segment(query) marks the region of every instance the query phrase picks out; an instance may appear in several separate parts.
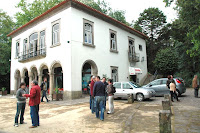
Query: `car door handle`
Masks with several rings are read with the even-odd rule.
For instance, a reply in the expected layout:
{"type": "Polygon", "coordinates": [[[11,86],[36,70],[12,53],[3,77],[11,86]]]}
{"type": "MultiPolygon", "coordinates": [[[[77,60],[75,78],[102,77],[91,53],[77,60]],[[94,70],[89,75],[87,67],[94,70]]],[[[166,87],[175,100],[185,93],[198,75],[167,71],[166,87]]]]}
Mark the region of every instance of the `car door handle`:
{"type": "Polygon", "coordinates": [[[124,91],[124,90],[123,89],[123,91],[124,91]]]}

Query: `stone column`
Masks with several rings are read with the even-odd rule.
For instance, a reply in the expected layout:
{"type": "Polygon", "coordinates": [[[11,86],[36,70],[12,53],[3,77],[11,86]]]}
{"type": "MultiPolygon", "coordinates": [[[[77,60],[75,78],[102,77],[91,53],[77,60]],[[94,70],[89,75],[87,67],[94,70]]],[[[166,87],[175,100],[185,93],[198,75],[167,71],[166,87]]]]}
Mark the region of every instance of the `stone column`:
{"type": "Polygon", "coordinates": [[[170,94],[166,94],[165,93],[164,98],[169,100],[170,104],[170,106],[172,106],[171,95],[170,94]]]}
{"type": "Polygon", "coordinates": [[[171,115],[169,110],[160,110],[159,115],[159,123],[160,133],[171,133],[172,132],[171,129],[171,115]]]}
{"type": "Polygon", "coordinates": [[[18,76],[16,74],[14,78],[15,79],[14,86],[14,93],[15,95],[18,88],[17,84],[18,86],[18,76]]]}
{"type": "Polygon", "coordinates": [[[33,75],[31,73],[29,76],[29,92],[30,94],[31,87],[31,83],[33,80],[33,75]]]}
{"type": "Polygon", "coordinates": [[[49,76],[50,80],[50,85],[49,83],[50,89],[50,95],[54,94],[53,93],[54,87],[54,74],[50,74],[50,78],[49,76]]]}
{"type": "Polygon", "coordinates": [[[38,77],[38,85],[40,86],[42,82],[42,74],[39,74],[38,77]]]}
{"type": "Polygon", "coordinates": [[[162,104],[163,110],[169,110],[171,115],[172,110],[171,112],[171,110],[170,101],[168,99],[164,99],[166,100],[162,101],[162,104]]]}

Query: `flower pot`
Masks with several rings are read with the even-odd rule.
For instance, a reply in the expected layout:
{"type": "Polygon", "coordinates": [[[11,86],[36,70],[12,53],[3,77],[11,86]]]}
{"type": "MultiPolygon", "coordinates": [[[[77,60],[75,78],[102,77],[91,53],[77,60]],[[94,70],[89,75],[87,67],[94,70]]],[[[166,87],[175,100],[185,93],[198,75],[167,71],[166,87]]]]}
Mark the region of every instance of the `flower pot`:
{"type": "Polygon", "coordinates": [[[0,95],[7,95],[7,90],[3,91],[0,91],[0,95]]]}
{"type": "Polygon", "coordinates": [[[54,98],[56,101],[60,101],[58,100],[61,99],[63,100],[63,94],[62,93],[58,93],[56,94],[52,94],[52,102],[54,98]]]}

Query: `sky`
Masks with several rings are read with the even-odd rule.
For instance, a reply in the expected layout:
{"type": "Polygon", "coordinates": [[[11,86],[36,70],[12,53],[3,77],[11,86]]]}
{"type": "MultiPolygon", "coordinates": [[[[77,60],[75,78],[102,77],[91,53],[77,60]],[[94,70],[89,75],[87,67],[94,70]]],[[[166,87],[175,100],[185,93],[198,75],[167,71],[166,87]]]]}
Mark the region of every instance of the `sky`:
{"type": "MultiPolygon", "coordinates": [[[[140,14],[141,13],[146,9],[150,7],[158,7],[167,17],[167,22],[172,22],[176,17],[177,19],[177,13],[173,8],[174,5],[171,6],[166,8],[164,3],[163,0],[104,0],[109,4],[112,9],[119,10],[123,10],[126,12],[125,16],[127,21],[130,23],[137,20],[140,14]]],[[[0,9],[4,10],[2,11],[9,13],[7,14],[13,18],[14,18],[14,14],[19,11],[20,11],[19,9],[15,7],[20,1],[21,0],[1,0],[0,9]]],[[[32,0],[27,0],[30,1],[34,1],[32,0]]]]}

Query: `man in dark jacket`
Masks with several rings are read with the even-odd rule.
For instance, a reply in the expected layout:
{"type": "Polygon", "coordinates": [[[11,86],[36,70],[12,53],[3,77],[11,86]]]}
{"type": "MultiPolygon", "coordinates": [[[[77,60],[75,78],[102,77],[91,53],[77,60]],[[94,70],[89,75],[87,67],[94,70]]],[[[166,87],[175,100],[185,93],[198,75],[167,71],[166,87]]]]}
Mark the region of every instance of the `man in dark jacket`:
{"type": "Polygon", "coordinates": [[[106,111],[106,106],[107,94],[107,87],[108,83],[106,82],[106,78],[104,77],[103,76],[102,81],[103,82],[105,89],[105,102],[104,107],[105,105],[105,109],[106,111]]]}
{"type": "Polygon", "coordinates": [[[17,111],[15,117],[15,122],[14,126],[17,127],[18,127],[18,121],[19,115],[21,112],[20,119],[20,124],[26,124],[24,121],[24,115],[26,103],[26,98],[22,96],[22,95],[26,93],[25,91],[26,85],[25,83],[21,83],[20,86],[21,87],[17,90],[16,94],[17,102],[17,111]]]}
{"type": "Polygon", "coordinates": [[[105,89],[104,84],[100,81],[100,77],[98,75],[96,78],[96,81],[94,85],[94,92],[93,94],[95,98],[96,104],[96,117],[99,118],[99,111],[101,111],[100,117],[100,121],[101,120],[103,121],[104,119],[104,113],[105,105],[104,107],[105,97],[105,89]]]}
{"type": "Polygon", "coordinates": [[[32,87],[30,91],[30,94],[23,94],[24,97],[30,97],[29,103],[30,109],[30,113],[32,121],[32,126],[29,128],[34,128],[38,126],[39,126],[39,111],[40,97],[41,89],[38,85],[37,81],[32,81],[31,83],[31,87],[32,87]]]}
{"type": "Polygon", "coordinates": [[[47,79],[48,78],[44,77],[43,81],[40,86],[40,87],[42,91],[42,95],[41,102],[43,102],[43,98],[45,97],[47,102],[49,101],[46,95],[46,94],[48,90],[48,84],[47,79]]]}

